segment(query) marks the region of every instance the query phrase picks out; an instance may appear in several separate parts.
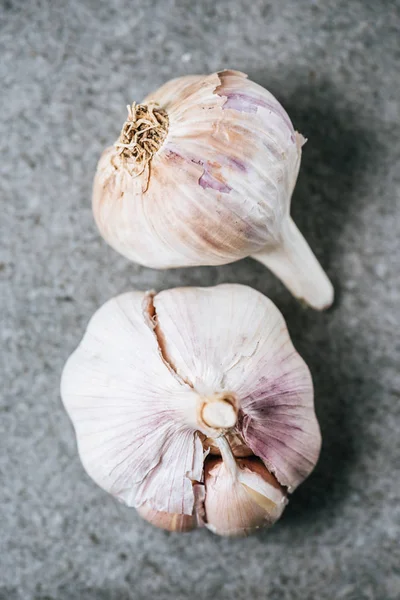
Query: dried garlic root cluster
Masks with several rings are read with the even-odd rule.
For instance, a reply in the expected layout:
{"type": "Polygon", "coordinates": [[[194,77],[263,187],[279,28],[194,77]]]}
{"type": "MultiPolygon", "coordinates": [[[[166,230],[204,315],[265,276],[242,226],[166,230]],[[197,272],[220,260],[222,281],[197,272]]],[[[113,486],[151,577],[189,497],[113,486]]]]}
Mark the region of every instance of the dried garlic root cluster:
{"type": "Polygon", "coordinates": [[[221,265],[251,256],[264,264],[276,274],[294,295],[318,310],[332,305],[334,289],[310,248],[290,216],[290,202],[300,166],[301,148],[306,140],[295,131],[288,115],[273,95],[238,71],[226,70],[206,76],[187,76],[169,81],[140,104],[128,107],[128,116],[116,143],[105,150],[99,162],[93,188],[93,213],[100,232],[111,246],[129,259],[149,267],[164,268],[200,265],[221,265]]]}
{"type": "Polygon", "coordinates": [[[112,299],[99,309],[91,320],[82,341],[64,368],[61,387],[63,402],[74,424],[81,460],[87,472],[99,486],[130,507],[135,507],[145,519],[167,530],[184,531],[203,526],[220,535],[245,535],[263,526],[273,524],[280,516],[287,502],[287,497],[311,472],[318,458],[321,440],[314,409],[312,380],[307,366],[293,347],[282,315],[269,299],[249,287],[231,284],[207,288],[177,288],[158,293],[130,292],[112,299]]]}

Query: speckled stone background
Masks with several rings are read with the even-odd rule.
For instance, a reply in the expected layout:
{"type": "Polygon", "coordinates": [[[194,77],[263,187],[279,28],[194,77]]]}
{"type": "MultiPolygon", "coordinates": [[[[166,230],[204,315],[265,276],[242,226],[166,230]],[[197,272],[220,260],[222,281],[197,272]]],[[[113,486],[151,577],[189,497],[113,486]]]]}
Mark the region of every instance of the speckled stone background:
{"type": "Polygon", "coordinates": [[[0,132],[2,394],[0,419],[0,596],[1,600],[133,600],[164,599],[395,600],[400,598],[399,445],[399,341],[400,284],[396,263],[399,257],[400,131],[400,2],[357,0],[322,1],[288,0],[137,1],[61,0],[1,1],[0,69],[1,91],[0,132]],[[244,540],[220,539],[205,531],[179,536],[156,530],[102,492],[86,476],[78,460],[72,427],[61,405],[58,386],[63,363],[79,341],[91,314],[107,299],[124,290],[234,282],[246,283],[269,295],[284,313],[296,346],[312,369],[324,443],[319,465],[307,482],[296,492],[282,520],[272,530],[244,540]],[[125,115],[125,105],[174,76],[226,67],[244,70],[279,97],[299,130],[309,139],[293,201],[293,214],[338,290],[335,307],[323,315],[302,308],[267,270],[249,259],[230,266],[157,272],[130,263],[105,245],[95,229],[90,208],[91,181],[101,149],[115,139],[125,115]]]}

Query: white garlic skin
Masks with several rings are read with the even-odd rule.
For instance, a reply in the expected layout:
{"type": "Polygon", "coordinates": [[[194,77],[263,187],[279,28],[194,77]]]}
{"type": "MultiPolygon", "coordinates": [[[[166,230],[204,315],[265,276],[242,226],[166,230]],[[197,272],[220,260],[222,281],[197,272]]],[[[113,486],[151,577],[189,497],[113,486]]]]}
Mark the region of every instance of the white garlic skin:
{"type": "Polygon", "coordinates": [[[231,473],[222,459],[213,458],[206,461],[205,470],[205,484],[206,488],[205,505],[205,513],[206,525],[212,532],[223,536],[238,537],[248,535],[264,527],[272,526],[281,516],[287,502],[285,490],[278,484],[276,479],[266,468],[258,458],[236,459],[237,470],[238,474],[231,473]]]}
{"type": "Polygon", "coordinates": [[[106,149],[99,162],[94,182],[92,203],[95,220],[104,239],[116,250],[128,258],[145,266],[162,269],[173,267],[226,264],[251,255],[272,270],[296,296],[318,309],[326,308],[333,302],[333,288],[305,240],[290,217],[290,202],[299,169],[304,138],[296,132],[286,112],[273,95],[238,71],[226,70],[207,76],[188,76],[171,80],[142,101],[147,105],[154,103],[166,111],[169,120],[167,136],[142,173],[131,175],[136,161],[120,157],[120,149],[113,146],[106,149]]]}

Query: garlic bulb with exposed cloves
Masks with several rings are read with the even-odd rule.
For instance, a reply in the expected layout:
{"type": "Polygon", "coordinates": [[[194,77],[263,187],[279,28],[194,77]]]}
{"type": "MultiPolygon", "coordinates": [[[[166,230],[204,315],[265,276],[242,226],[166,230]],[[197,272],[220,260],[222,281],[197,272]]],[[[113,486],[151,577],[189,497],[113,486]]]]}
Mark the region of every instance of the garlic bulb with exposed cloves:
{"type": "Polygon", "coordinates": [[[304,138],[296,132],[286,112],[273,95],[240,72],[228,70],[205,76],[186,76],[168,82],[138,105],[128,106],[128,116],[117,142],[105,150],[99,162],[93,188],[93,213],[100,232],[109,244],[129,259],[153,268],[225,264],[251,255],[270,268],[294,294],[319,310],[327,307],[333,302],[333,288],[310,248],[290,216],[290,201],[297,177],[304,138]]]}
{"type": "Polygon", "coordinates": [[[314,468],[320,450],[320,433],[314,410],[312,382],[309,370],[292,345],[282,316],[273,303],[260,293],[246,286],[227,284],[209,288],[178,288],[157,293],[130,292],[109,300],[92,318],[81,343],[69,359],[63,371],[61,391],[64,404],[74,424],[81,460],[88,474],[104,489],[129,506],[136,507],[145,518],[161,527],[183,531],[204,524],[217,533],[237,535],[274,522],[280,515],[286,501],[286,493],[294,490],[314,468]],[[215,503],[232,507],[233,515],[220,517],[215,503]],[[221,452],[223,463],[212,463],[216,452],[221,452]]]}

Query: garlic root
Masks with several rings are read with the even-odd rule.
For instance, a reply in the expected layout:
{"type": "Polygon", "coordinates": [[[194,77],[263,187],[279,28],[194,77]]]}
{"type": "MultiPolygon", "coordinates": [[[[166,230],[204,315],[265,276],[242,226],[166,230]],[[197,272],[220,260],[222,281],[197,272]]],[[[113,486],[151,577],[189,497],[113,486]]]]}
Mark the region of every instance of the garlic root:
{"type": "Polygon", "coordinates": [[[304,301],[316,310],[323,310],[332,305],[334,297],[334,290],[332,285],[305,239],[290,216],[282,226],[281,236],[282,241],[280,245],[275,247],[268,247],[264,250],[252,255],[252,257],[266,266],[282,281],[295,297],[304,301]]]}

